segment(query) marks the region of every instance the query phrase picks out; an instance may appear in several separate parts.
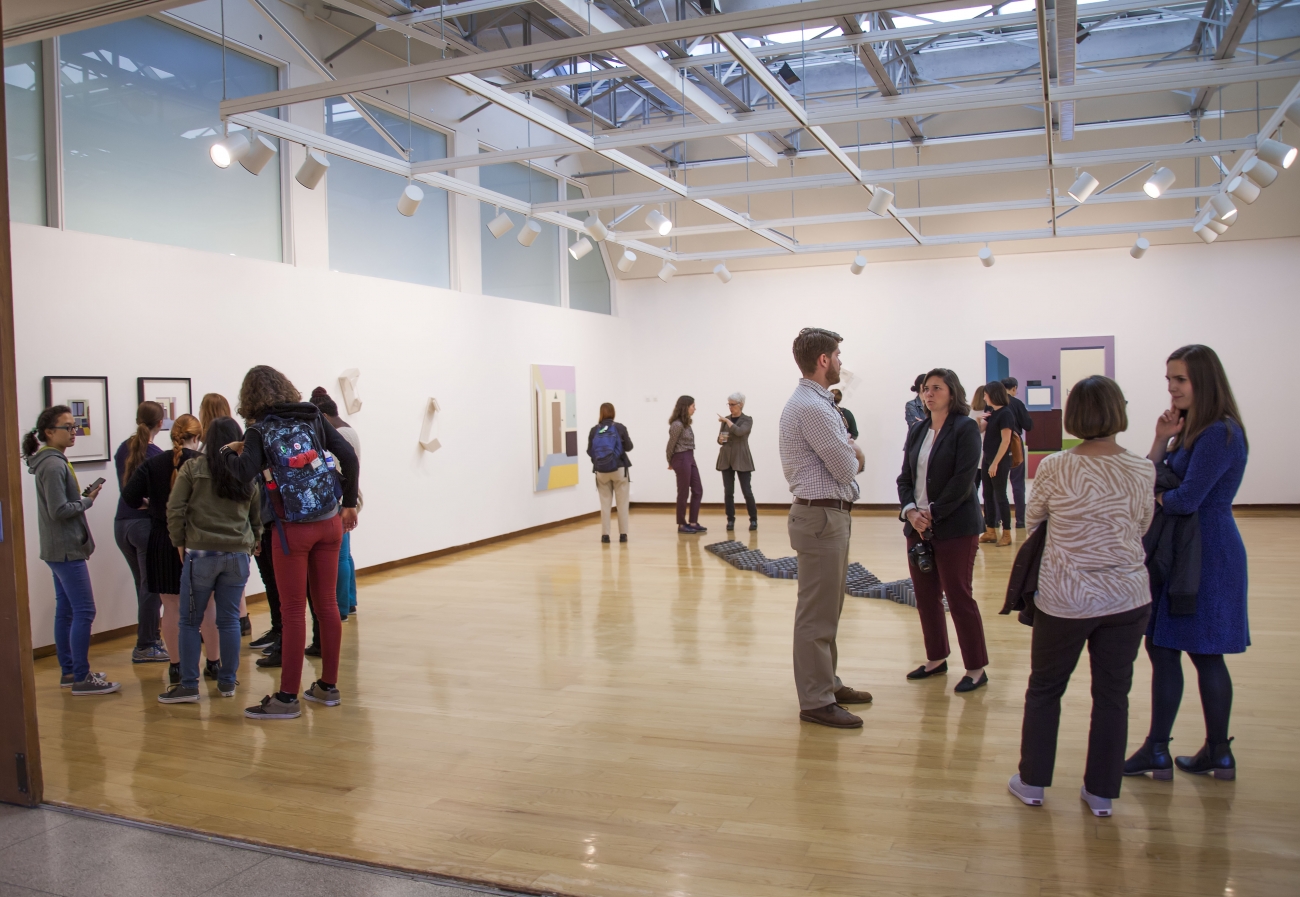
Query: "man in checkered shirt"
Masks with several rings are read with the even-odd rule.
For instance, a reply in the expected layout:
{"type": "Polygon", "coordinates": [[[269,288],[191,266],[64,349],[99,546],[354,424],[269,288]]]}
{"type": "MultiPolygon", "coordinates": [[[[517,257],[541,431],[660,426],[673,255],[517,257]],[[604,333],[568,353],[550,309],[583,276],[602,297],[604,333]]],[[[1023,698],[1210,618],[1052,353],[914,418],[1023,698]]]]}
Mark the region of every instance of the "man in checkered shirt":
{"type": "Polygon", "coordinates": [[[791,544],[798,554],[798,599],[794,624],[793,663],[801,720],[838,728],[861,728],[862,719],[843,708],[843,704],[871,703],[872,695],[844,685],[836,674],[837,658],[836,636],[845,592],[852,503],[860,496],[855,477],[865,467],[863,454],[850,437],[829,388],[840,381],[840,335],[820,328],[804,328],[793,343],[793,355],[803,375],[779,419],[779,445],[783,468],[793,496],[788,525],[791,544]]]}

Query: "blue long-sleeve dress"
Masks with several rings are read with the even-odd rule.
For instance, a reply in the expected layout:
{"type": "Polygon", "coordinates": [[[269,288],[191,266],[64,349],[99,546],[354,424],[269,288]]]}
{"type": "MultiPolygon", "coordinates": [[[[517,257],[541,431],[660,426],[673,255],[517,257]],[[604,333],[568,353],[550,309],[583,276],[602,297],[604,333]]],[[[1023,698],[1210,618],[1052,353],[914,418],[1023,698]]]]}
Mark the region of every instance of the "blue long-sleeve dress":
{"type": "Polygon", "coordinates": [[[1245,548],[1232,514],[1232,502],[1242,480],[1248,453],[1241,428],[1220,420],[1201,433],[1190,450],[1181,446],[1166,457],[1165,462],[1181,479],[1180,487],[1163,493],[1164,511],[1175,515],[1197,513],[1200,528],[1202,560],[1195,614],[1179,616],[1170,615],[1167,592],[1162,592],[1155,601],[1147,632],[1157,646],[1200,654],[1243,653],[1250,644],[1247,609],[1247,560],[1245,548]]]}

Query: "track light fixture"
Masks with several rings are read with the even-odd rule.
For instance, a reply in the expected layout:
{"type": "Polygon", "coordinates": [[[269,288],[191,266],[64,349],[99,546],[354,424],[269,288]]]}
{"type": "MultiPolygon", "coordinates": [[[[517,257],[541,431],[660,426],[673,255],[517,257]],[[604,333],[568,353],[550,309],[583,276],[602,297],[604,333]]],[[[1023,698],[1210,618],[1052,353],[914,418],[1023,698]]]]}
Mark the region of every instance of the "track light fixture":
{"type": "Polygon", "coordinates": [[[413,183],[408,183],[398,198],[397,207],[399,213],[408,218],[415,214],[424,197],[422,189],[413,183]]]}
{"type": "Polygon", "coordinates": [[[1273,139],[1264,139],[1259,142],[1257,151],[1260,158],[1271,165],[1279,166],[1283,169],[1289,169],[1294,162],[1300,152],[1297,148],[1273,139]]]}
{"type": "Polygon", "coordinates": [[[568,251],[574,260],[580,260],[593,250],[594,247],[591,241],[585,237],[581,237],[569,247],[568,251]]]}
{"type": "Polygon", "coordinates": [[[673,222],[658,210],[651,210],[645,217],[645,224],[660,236],[667,236],[673,227],[673,222]]]}
{"type": "Polygon", "coordinates": [[[663,282],[667,283],[671,281],[677,270],[675,266],[669,261],[665,260],[663,265],[656,276],[663,282]]]}
{"type": "Polygon", "coordinates": [[[1228,229],[1228,225],[1216,219],[1212,208],[1207,207],[1201,217],[1197,219],[1196,224],[1203,225],[1218,235],[1225,233],[1228,229]]]}
{"type": "Polygon", "coordinates": [[[1193,233],[1207,244],[1214,242],[1220,236],[1216,231],[1207,226],[1208,222],[1204,222],[1193,226],[1193,233]]]}
{"type": "Polygon", "coordinates": [[[860,275],[864,271],[867,264],[867,260],[865,256],[858,252],[855,256],[850,266],[851,273],[855,275],[860,275]]]}
{"type": "Polygon", "coordinates": [[[638,258],[635,252],[631,249],[625,248],[617,263],[617,267],[620,272],[626,273],[631,270],[638,258]]]}
{"type": "Polygon", "coordinates": [[[507,212],[498,210],[498,214],[489,222],[487,226],[489,230],[495,238],[499,239],[511,230],[514,226],[513,220],[507,212]]]}
{"type": "Polygon", "coordinates": [[[305,189],[314,190],[324,178],[330,166],[329,158],[324,152],[308,147],[306,149],[305,160],[294,177],[305,189]]]}
{"type": "Polygon", "coordinates": [[[1213,217],[1224,224],[1230,226],[1235,222],[1238,212],[1237,208],[1230,197],[1221,193],[1210,198],[1209,207],[1213,209],[1213,217]]]}
{"type": "Polygon", "coordinates": [[[1246,177],[1239,175],[1228,182],[1226,190],[1236,200],[1248,205],[1253,203],[1261,194],[1261,188],[1246,177]]]}
{"type": "Polygon", "coordinates": [[[609,235],[609,230],[601,221],[598,215],[593,213],[586,220],[584,224],[587,233],[595,242],[603,242],[609,235]]]}
{"type": "Polygon", "coordinates": [[[882,187],[877,186],[868,205],[868,210],[877,215],[882,216],[886,215],[894,200],[895,194],[891,191],[882,187]]]}
{"type": "Polygon", "coordinates": [[[978,257],[982,265],[987,268],[993,267],[995,263],[995,258],[991,249],[987,245],[978,252],[978,257]]]}
{"type": "Polygon", "coordinates": [[[725,262],[721,262],[714,267],[713,272],[716,277],[723,283],[729,283],[732,278],[732,274],[728,269],[725,262]]]}
{"type": "Polygon", "coordinates": [[[1249,160],[1243,168],[1242,175],[1249,179],[1259,187],[1266,188],[1276,180],[1278,173],[1275,168],[1257,156],[1249,160]]]}
{"type": "Polygon", "coordinates": [[[1175,182],[1177,176],[1167,167],[1159,167],[1143,185],[1143,191],[1151,198],[1160,198],[1175,182]]]}
{"type": "Polygon", "coordinates": [[[223,140],[213,144],[209,151],[211,161],[221,169],[226,169],[234,162],[239,161],[248,151],[251,145],[247,131],[239,131],[229,135],[223,140]]]}
{"type": "Polygon", "coordinates": [[[1084,203],[1099,186],[1099,181],[1089,173],[1081,172],[1067,192],[1069,196],[1079,203],[1084,203]]]}
{"type": "Polygon", "coordinates": [[[1284,116],[1295,125],[1300,127],[1300,98],[1285,109],[1284,116]]]}
{"type": "Polygon", "coordinates": [[[253,175],[259,175],[266,166],[277,153],[276,145],[269,139],[260,133],[252,132],[249,138],[249,146],[239,159],[239,164],[253,175]]]}
{"type": "Polygon", "coordinates": [[[529,218],[521,229],[516,239],[519,244],[525,247],[530,247],[541,233],[541,224],[529,218]]]}
{"type": "Polygon", "coordinates": [[[1135,259],[1141,259],[1150,247],[1149,241],[1145,238],[1139,236],[1131,248],[1130,253],[1131,257],[1135,259]]]}

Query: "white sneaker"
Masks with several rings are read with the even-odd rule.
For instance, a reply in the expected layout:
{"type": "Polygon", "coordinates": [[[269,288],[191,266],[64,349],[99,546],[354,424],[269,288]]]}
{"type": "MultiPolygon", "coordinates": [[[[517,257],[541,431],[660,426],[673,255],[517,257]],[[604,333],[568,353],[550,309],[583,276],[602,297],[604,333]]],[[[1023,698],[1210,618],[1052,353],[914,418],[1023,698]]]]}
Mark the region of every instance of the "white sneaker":
{"type": "Polygon", "coordinates": [[[1016,774],[1008,781],[1008,790],[1026,805],[1031,806],[1042,806],[1044,798],[1044,788],[1026,785],[1021,779],[1020,775],[1016,774]]]}
{"type": "Polygon", "coordinates": [[[1080,797],[1088,806],[1094,816],[1099,817],[1108,817],[1112,815],[1112,799],[1097,796],[1092,794],[1086,790],[1086,787],[1081,787],[1080,792],[1080,797]]]}

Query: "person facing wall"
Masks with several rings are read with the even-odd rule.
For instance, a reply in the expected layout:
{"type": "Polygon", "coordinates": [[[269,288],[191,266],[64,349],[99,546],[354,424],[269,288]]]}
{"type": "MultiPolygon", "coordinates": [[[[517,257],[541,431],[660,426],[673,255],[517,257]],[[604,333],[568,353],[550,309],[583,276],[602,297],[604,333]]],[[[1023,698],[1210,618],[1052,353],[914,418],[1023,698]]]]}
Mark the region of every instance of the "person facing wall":
{"type": "MultiPolygon", "coordinates": [[[[1009,402],[1008,406],[1013,414],[1015,422],[1014,433],[1021,441],[1022,448],[1025,444],[1025,434],[1033,429],[1034,421],[1025,404],[1017,397],[1019,382],[1015,377],[1007,377],[1001,381],[1007,392],[1009,402]]],[[[1016,529],[1025,528],[1025,482],[1028,457],[1027,451],[1022,454],[1021,462],[1009,470],[1009,482],[1011,487],[1016,529]]]]}
{"type": "MultiPolygon", "coordinates": [[[[219,417],[232,417],[228,400],[222,395],[217,393],[206,393],[200,403],[199,419],[201,432],[206,434],[212,422],[219,417]]],[[[240,616],[239,620],[241,636],[251,636],[251,622],[247,606],[246,597],[241,596],[239,612],[240,616]]]]}
{"type": "Polygon", "coordinates": [[[617,504],[619,527],[619,543],[628,542],[630,465],[628,453],[634,447],[626,427],[616,421],[614,404],[606,402],[600,405],[598,423],[589,430],[587,453],[592,460],[601,509],[602,544],[610,544],[611,504],[617,504]]]}
{"type": "Polygon", "coordinates": [[[669,434],[666,450],[669,469],[675,472],[677,484],[676,516],[679,534],[702,534],[708,530],[697,522],[702,499],[702,483],[694,455],[695,440],[692,425],[695,403],[693,397],[683,394],[677,400],[672,414],[669,419],[669,434]],[[687,512],[689,492],[689,517],[687,512]]]}
{"type": "Polygon", "coordinates": [[[756,531],[758,527],[757,508],[751,486],[751,479],[754,466],[748,442],[753,425],[752,418],[743,413],[745,398],[744,393],[736,392],[727,398],[728,416],[719,415],[720,429],[717,440],[720,446],[716,469],[722,473],[724,486],[724,503],[727,522],[726,531],[733,531],[735,527],[735,481],[739,478],[749,518],[749,531],[756,531]]]}
{"type": "Polygon", "coordinates": [[[148,543],[152,525],[148,510],[130,508],[120,496],[135,471],[147,460],[163,452],[152,442],[160,431],[165,412],[159,403],[146,400],[138,406],[136,418],[137,431],[117,448],[114,458],[119,490],[119,499],[114,520],[115,542],[126,560],[136,588],[137,600],[137,642],[132,654],[132,663],[168,662],[166,649],[160,645],[160,623],[161,601],[158,593],[150,590],[145,575],[148,543]]]}
{"type": "MultiPolygon", "coordinates": [[[[346,622],[357,609],[356,566],[350,548],[351,533],[345,531],[339,554],[339,566],[336,596],[342,622],[346,622]]],[[[310,402],[320,409],[325,418],[351,446],[359,462],[361,451],[361,443],[358,431],[339,416],[337,404],[323,387],[318,386],[312,391],[310,402]]],[[[312,644],[319,647],[319,623],[314,621],[315,630],[312,644]]],[[[358,488],[357,505],[358,515],[364,504],[364,498],[358,488]]]]}
{"type": "Polygon", "coordinates": [[[1011,512],[1006,490],[1012,460],[1010,456],[1011,436],[1015,423],[1013,414],[1007,407],[1009,401],[1005,389],[999,380],[985,384],[984,400],[988,410],[984,431],[981,481],[984,501],[985,533],[978,538],[980,543],[993,543],[1003,547],[1011,545],[1011,512]],[[997,528],[1001,525],[1000,536],[997,528]]]}

